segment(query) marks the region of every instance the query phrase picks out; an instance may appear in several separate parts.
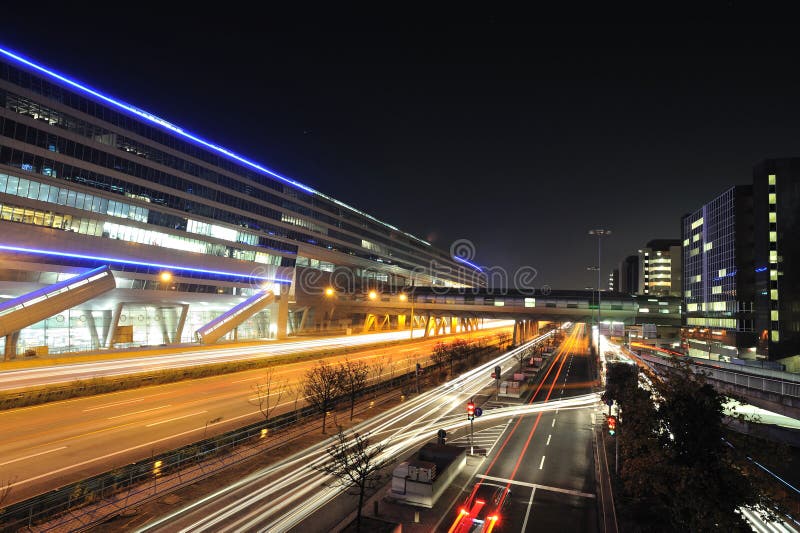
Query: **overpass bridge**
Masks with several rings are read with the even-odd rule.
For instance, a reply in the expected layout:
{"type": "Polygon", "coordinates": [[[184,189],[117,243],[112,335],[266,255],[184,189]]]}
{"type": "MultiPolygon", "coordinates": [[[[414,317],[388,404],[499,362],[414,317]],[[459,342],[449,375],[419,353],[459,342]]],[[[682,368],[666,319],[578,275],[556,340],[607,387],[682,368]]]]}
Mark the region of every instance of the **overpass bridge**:
{"type": "Polygon", "coordinates": [[[599,300],[596,291],[574,290],[523,291],[517,289],[409,287],[402,291],[382,292],[371,290],[348,292],[320,286],[302,291],[296,288],[292,326],[296,332],[320,330],[341,327],[342,323],[365,332],[375,330],[402,329],[407,327],[424,328],[427,335],[468,330],[482,319],[511,319],[515,321],[515,342],[537,334],[540,322],[593,322],[599,317],[604,322],[615,322],[629,325],[643,322],[674,326],[680,325],[680,298],[670,297],[654,298],[617,293],[603,292],[599,300]]]}

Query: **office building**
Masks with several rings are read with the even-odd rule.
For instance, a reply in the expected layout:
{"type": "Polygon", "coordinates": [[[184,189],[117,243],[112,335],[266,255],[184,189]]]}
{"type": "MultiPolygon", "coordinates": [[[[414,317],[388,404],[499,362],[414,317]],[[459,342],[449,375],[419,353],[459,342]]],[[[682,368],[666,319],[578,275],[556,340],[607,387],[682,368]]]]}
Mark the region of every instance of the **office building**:
{"type": "Polygon", "coordinates": [[[635,294],[638,292],[639,284],[639,259],[638,255],[630,255],[620,262],[618,269],[619,271],[619,292],[626,294],[635,294]]]}
{"type": "Polygon", "coordinates": [[[684,330],[684,347],[690,355],[715,359],[755,359],[756,337],[754,332],[753,191],[752,186],[736,186],[729,189],[691,214],[685,215],[682,219],[684,330]]]}
{"type": "Polygon", "coordinates": [[[759,338],[758,352],[773,361],[800,355],[800,271],[797,267],[800,261],[800,171],[800,158],[766,159],[754,167],[753,184],[753,202],[755,245],[755,318],[755,330],[759,338]]]}
{"type": "Polygon", "coordinates": [[[0,294],[5,302],[105,265],[111,268],[117,287],[75,307],[53,310],[53,315],[18,331],[3,333],[18,352],[31,347],[62,351],[93,349],[104,346],[159,344],[192,341],[196,330],[267,288],[279,297],[228,334],[228,338],[256,338],[285,335],[287,307],[308,271],[343,273],[353,291],[372,286],[392,291],[410,284],[457,287],[483,283],[474,276],[480,268],[345,203],[277,173],[226,148],[11,51],[0,49],[0,232],[0,294]]]}
{"type": "Polygon", "coordinates": [[[681,243],[679,239],[656,239],[648,242],[644,248],[638,250],[639,258],[638,294],[657,296],[680,296],[681,286],[681,243]]]}

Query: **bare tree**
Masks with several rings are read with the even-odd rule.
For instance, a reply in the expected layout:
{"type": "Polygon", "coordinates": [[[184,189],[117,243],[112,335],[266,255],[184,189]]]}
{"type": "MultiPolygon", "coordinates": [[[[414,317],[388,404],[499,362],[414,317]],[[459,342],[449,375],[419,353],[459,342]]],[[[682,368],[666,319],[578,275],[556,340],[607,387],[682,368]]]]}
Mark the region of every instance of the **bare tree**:
{"type": "Polygon", "coordinates": [[[3,505],[10,496],[12,487],[17,478],[16,477],[12,480],[8,480],[0,484],[0,517],[3,513],[3,505]]]}
{"type": "Polygon", "coordinates": [[[363,391],[366,385],[369,369],[367,365],[361,361],[352,361],[345,359],[344,363],[339,363],[339,371],[340,375],[342,392],[347,395],[350,401],[350,420],[352,420],[354,415],[354,405],[356,397],[363,391]]]}
{"type": "Polygon", "coordinates": [[[305,381],[303,385],[303,390],[308,403],[323,414],[322,433],[326,433],[326,422],[327,412],[331,410],[335,407],[335,400],[342,393],[341,382],[341,375],[337,368],[322,362],[318,362],[315,366],[307,371],[305,375],[305,381]]]}
{"type": "Polygon", "coordinates": [[[340,429],[335,443],[329,446],[327,450],[330,460],[314,467],[319,471],[329,474],[335,478],[335,483],[347,489],[354,489],[359,499],[356,523],[356,531],[360,533],[363,502],[366,490],[374,486],[380,479],[380,471],[388,464],[388,460],[381,456],[387,444],[383,443],[371,445],[368,437],[353,431],[351,439],[340,429]]]}
{"type": "Polygon", "coordinates": [[[382,356],[376,360],[370,368],[372,376],[372,381],[375,386],[374,393],[375,398],[377,398],[379,388],[377,386],[382,380],[382,375],[387,363],[387,356],[382,356]]]}
{"type": "Polygon", "coordinates": [[[282,396],[287,390],[288,384],[286,380],[278,381],[275,380],[274,369],[270,368],[266,372],[264,381],[255,383],[252,388],[256,396],[249,399],[250,403],[258,407],[265,419],[265,421],[269,421],[270,415],[279,404],[282,396]],[[271,396],[277,396],[273,401],[271,396]]]}

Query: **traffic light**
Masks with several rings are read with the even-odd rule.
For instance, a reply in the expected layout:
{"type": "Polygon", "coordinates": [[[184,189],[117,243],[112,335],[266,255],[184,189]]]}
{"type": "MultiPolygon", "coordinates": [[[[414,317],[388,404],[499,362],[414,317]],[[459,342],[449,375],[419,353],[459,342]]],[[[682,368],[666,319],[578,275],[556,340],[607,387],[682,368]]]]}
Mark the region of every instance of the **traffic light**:
{"type": "Polygon", "coordinates": [[[496,366],[495,369],[495,376],[493,376],[497,379],[500,379],[501,375],[501,368],[500,366],[496,366]]]}
{"type": "Polygon", "coordinates": [[[617,420],[615,416],[608,416],[607,418],[607,422],[609,434],[613,436],[616,432],[617,420]]]}
{"type": "Polygon", "coordinates": [[[475,415],[475,406],[474,401],[470,400],[467,405],[467,412],[468,418],[469,420],[473,420],[475,415]]]}

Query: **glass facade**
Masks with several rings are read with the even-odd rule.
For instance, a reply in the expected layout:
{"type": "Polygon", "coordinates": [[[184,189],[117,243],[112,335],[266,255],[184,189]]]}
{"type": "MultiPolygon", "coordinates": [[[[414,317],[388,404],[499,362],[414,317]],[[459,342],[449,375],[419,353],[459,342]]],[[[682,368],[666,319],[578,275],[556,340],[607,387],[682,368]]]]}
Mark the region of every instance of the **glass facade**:
{"type": "MultiPolygon", "coordinates": [[[[10,245],[0,252],[2,298],[9,298],[76,268],[90,268],[103,261],[87,258],[87,249],[100,255],[113,248],[118,259],[113,265],[119,291],[171,291],[176,301],[207,293],[209,302],[191,303],[181,339],[170,338],[176,305],[143,305],[119,317],[119,326],[132,326],[130,344],[157,344],[190,340],[194,330],[235,303],[230,297],[246,297],[256,289],[246,274],[230,277],[206,273],[212,271],[257,272],[274,277],[280,268],[292,270],[296,265],[331,272],[342,267],[370,282],[399,287],[412,282],[418,285],[446,285],[483,284],[474,270],[418,238],[335,199],[275,173],[146,112],[116,100],[0,49],[0,228],[11,231],[24,225],[25,251],[47,247],[41,242],[58,242],[63,254],[20,254],[10,245]],[[187,268],[168,286],[158,280],[157,260],[142,261],[142,257],[166,260],[177,253],[187,268]],[[32,267],[27,274],[13,265],[24,257],[32,267]],[[56,229],[69,233],[70,238],[59,238],[56,229]],[[204,273],[208,261],[217,266],[204,273]],[[230,268],[221,265],[220,261],[230,261],[230,268]]],[[[20,332],[20,346],[49,346],[51,350],[96,348],[107,334],[111,312],[107,301],[104,308],[67,310],[20,332]]],[[[263,310],[237,329],[238,338],[269,336],[269,312],[263,310]]]]}
{"type": "Polygon", "coordinates": [[[682,218],[683,275],[682,288],[684,311],[684,328],[689,337],[688,346],[691,355],[715,358],[737,356],[740,348],[755,347],[753,316],[753,275],[752,188],[748,186],[737,186],[729,189],[697,211],[682,218]]]}

